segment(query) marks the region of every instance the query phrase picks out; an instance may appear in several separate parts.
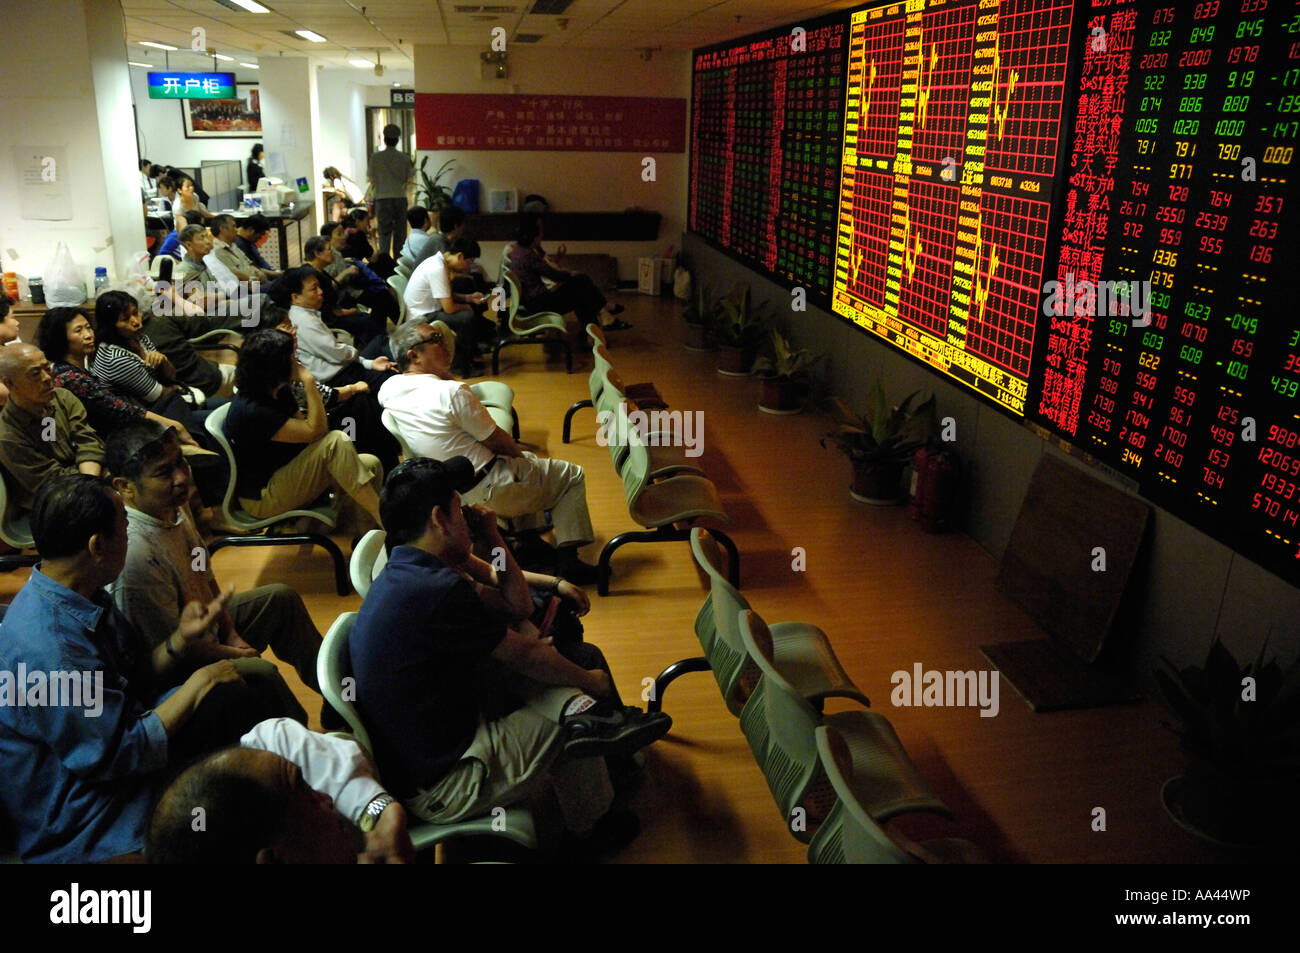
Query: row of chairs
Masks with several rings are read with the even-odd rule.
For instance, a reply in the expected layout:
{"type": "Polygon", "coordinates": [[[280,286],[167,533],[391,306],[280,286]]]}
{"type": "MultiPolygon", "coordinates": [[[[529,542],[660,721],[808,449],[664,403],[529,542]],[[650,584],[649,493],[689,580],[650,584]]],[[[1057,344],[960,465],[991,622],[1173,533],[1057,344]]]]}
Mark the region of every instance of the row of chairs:
{"type": "Polygon", "coordinates": [[[672,663],[655,681],[649,708],[659,710],[669,683],[687,672],[712,670],[728,710],[739,717],[739,723],[788,828],[795,837],[809,844],[809,860],[816,863],[908,863],[924,857],[965,858],[976,853],[969,843],[947,839],[924,843],[912,854],[884,831],[882,824],[903,813],[926,812],[952,819],[950,810],[931,790],[907,754],[888,719],[867,709],[871,703],[849,678],[821,628],[805,623],[766,624],[722,571],[720,551],[709,533],[698,528],[691,530],[691,552],[709,580],[709,594],[696,618],[695,630],[705,655],[672,663]],[[825,700],[836,696],[856,702],[864,707],[824,716],[825,700]]]}
{"type": "MultiPolygon", "coordinates": [[[[610,539],[603,547],[598,562],[598,594],[609,595],[610,562],[616,550],[632,542],[686,541],[695,522],[707,518],[728,526],[731,521],[723,509],[716,488],[701,468],[674,444],[673,433],[644,433],[630,422],[628,406],[632,402],[635,409],[664,409],[667,405],[651,383],[637,385],[633,399],[612,366],[603,333],[595,323],[586,328],[593,345],[594,368],[589,378],[590,400],[577,401],[566,413],[564,427],[566,443],[573,414],[582,407],[594,407],[598,415],[598,434],[607,444],[616,473],[622,479],[629,515],[646,530],[624,532],[610,539]]],[[[724,532],[714,530],[715,537],[728,551],[733,582],[739,585],[739,555],[734,543],[724,532]]]]}

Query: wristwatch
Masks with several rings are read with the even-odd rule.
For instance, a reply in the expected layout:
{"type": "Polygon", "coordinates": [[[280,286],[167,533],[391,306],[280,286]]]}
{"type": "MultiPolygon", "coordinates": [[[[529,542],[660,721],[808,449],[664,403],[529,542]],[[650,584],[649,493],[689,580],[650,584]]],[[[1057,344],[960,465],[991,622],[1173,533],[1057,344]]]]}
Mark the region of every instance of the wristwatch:
{"type": "Polygon", "coordinates": [[[380,816],[387,807],[394,802],[395,798],[386,793],[381,793],[375,797],[368,803],[359,821],[358,826],[363,833],[368,833],[372,831],[378,822],[380,816]]]}

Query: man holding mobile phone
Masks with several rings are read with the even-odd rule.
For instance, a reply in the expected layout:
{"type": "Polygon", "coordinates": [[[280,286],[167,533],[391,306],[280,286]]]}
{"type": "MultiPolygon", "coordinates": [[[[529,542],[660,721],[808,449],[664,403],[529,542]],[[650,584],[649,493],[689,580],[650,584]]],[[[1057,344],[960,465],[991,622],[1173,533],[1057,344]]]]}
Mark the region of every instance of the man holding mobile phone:
{"type": "Polygon", "coordinates": [[[371,736],[381,775],[410,812],[433,823],[452,823],[527,799],[549,776],[555,788],[567,829],[586,845],[624,844],[636,818],[608,813],[614,797],[602,757],[626,757],[663,736],[672,725],[668,716],[620,706],[609,671],[569,660],[523,622],[534,611],[528,578],[512,557],[488,508],[466,511],[459,498],[477,479],[473,466],[464,457],[443,461],[420,457],[400,464],[386,481],[380,512],[388,537],[390,559],[368,593],[348,641],[359,712],[371,736]],[[484,670],[507,669],[524,705],[505,714],[492,711],[496,686],[484,670]],[[492,550],[496,566],[472,555],[471,520],[492,550]]]}

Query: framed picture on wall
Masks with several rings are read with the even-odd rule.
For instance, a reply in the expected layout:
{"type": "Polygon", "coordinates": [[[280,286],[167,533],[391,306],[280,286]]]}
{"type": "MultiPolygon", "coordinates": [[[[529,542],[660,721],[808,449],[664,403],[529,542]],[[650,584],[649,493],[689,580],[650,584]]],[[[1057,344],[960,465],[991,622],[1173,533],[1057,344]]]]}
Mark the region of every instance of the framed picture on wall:
{"type": "Polygon", "coordinates": [[[260,138],[263,130],[260,112],[260,97],[258,84],[239,83],[235,87],[239,98],[214,100],[180,100],[184,137],[194,139],[239,138],[255,139],[260,138]]]}

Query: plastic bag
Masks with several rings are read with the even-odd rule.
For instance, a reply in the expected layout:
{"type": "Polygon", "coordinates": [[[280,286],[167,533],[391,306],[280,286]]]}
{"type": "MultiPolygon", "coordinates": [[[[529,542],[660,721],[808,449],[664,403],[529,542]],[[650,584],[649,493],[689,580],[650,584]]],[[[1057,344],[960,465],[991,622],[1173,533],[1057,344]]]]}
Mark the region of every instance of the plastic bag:
{"type": "Polygon", "coordinates": [[[673,271],[673,288],[675,299],[686,302],[692,301],[692,281],[690,271],[680,266],[673,271]]]}
{"type": "Polygon", "coordinates": [[[44,282],[48,307],[79,307],[85,302],[87,297],[83,271],[73,259],[65,242],[59,242],[53,257],[45,273],[44,282]]]}
{"type": "Polygon", "coordinates": [[[144,300],[152,284],[150,273],[150,262],[147,252],[140,252],[132,260],[127,270],[125,279],[122,283],[122,289],[133,295],[138,300],[144,300]]]}
{"type": "Polygon", "coordinates": [[[458,181],[453,191],[452,200],[453,204],[468,214],[477,214],[479,210],[480,181],[475,179],[463,179],[458,181]]]}

